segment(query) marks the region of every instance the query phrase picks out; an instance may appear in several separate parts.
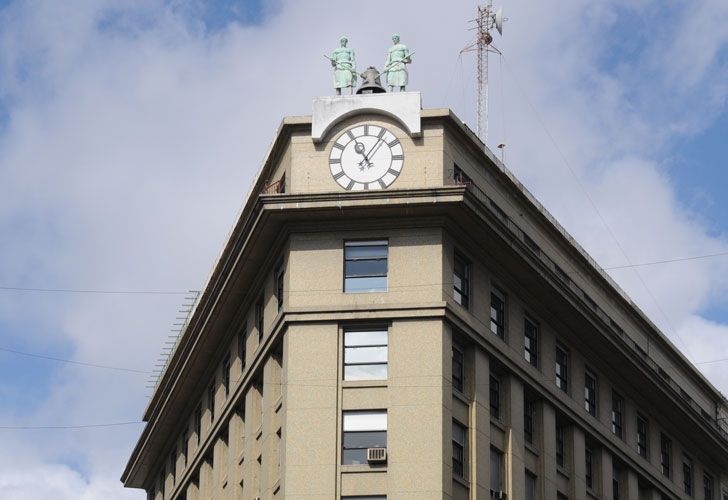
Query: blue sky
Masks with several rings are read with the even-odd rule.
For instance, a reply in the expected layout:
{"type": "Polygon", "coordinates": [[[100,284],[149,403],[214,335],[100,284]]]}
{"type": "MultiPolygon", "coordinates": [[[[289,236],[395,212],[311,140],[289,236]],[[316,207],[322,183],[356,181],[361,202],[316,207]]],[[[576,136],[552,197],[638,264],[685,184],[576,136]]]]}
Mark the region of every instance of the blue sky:
{"type": "MultiPolygon", "coordinates": [[[[381,65],[393,31],[417,53],[411,68],[412,89],[421,90],[425,107],[450,107],[474,129],[474,57],[457,55],[472,34],[467,29],[477,2],[370,2],[368,8],[328,1],[76,0],[36,3],[0,1],[0,286],[124,290],[185,290],[202,288],[282,116],[310,113],[310,98],[331,92],[329,69],[321,56],[334,48],[341,33],[348,34],[360,65],[381,65]]],[[[506,3],[508,23],[496,42],[506,59],[491,58],[491,146],[505,141],[507,165],[604,267],[728,251],[728,202],[725,173],[728,154],[728,35],[721,21],[728,13],[724,0],[675,1],[627,0],[533,2],[523,0],[506,3]],[[603,227],[590,199],[610,228],[603,227]]],[[[183,296],[45,293],[0,290],[0,347],[87,362],[145,370],[153,367],[183,296]]],[[[145,376],[28,358],[0,351],[0,425],[84,424],[138,420],[146,401],[145,376]]],[[[123,490],[117,480],[140,427],[0,434],[0,478],[10,481],[24,499],[142,499],[142,493],[123,490]],[[47,477],[39,489],[34,478],[47,477]]],[[[694,362],[728,356],[728,258],[717,258],[615,271],[611,274],[678,346],[687,345],[694,362]]],[[[728,370],[720,364],[700,366],[716,386],[728,394],[728,370]]]]}

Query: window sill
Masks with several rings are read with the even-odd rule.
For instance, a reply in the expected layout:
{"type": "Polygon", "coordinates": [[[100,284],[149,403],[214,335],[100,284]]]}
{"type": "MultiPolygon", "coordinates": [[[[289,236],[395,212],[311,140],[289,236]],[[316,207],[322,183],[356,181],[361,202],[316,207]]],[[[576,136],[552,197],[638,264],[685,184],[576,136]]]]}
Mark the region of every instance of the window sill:
{"type": "Polygon", "coordinates": [[[243,463],[245,459],[245,454],[243,450],[239,455],[238,458],[238,465],[244,464],[243,463]]]}
{"type": "Polygon", "coordinates": [[[506,428],[503,422],[502,422],[498,419],[491,417],[490,420],[491,424],[495,426],[505,433],[506,429],[506,428]]]}
{"type": "Polygon", "coordinates": [[[276,495],[280,489],[281,487],[281,481],[279,477],[275,482],[272,489],[273,495],[276,495]]]}
{"type": "Polygon", "coordinates": [[[452,394],[453,392],[453,397],[468,405],[472,402],[470,400],[463,392],[456,390],[458,389],[453,389],[452,394]]]}
{"type": "Polygon", "coordinates": [[[388,387],[388,380],[362,380],[350,381],[345,380],[341,382],[343,388],[357,388],[380,387],[388,387]]]}
{"type": "Polygon", "coordinates": [[[262,423],[257,429],[255,432],[255,439],[258,440],[261,438],[262,434],[262,423]]]}
{"type": "Polygon", "coordinates": [[[280,395],[277,400],[274,406],[274,412],[277,413],[279,412],[282,407],[283,403],[283,397],[284,396],[280,395]]]}
{"type": "Polygon", "coordinates": [[[599,498],[599,497],[596,491],[595,491],[591,488],[587,487],[586,492],[588,497],[595,499],[595,500],[599,498]]]}
{"type": "Polygon", "coordinates": [[[466,479],[457,475],[453,474],[452,478],[454,483],[455,482],[467,489],[470,489],[470,482],[466,479]]]}
{"type": "Polygon", "coordinates": [[[524,444],[525,448],[535,455],[538,456],[540,455],[540,450],[534,445],[530,443],[526,442],[524,442],[524,444]]]}
{"type": "Polygon", "coordinates": [[[557,473],[560,474],[566,478],[569,478],[570,476],[569,472],[565,467],[557,465],[557,473]]]}
{"type": "Polygon", "coordinates": [[[377,466],[373,466],[361,464],[355,465],[341,465],[341,472],[349,474],[364,473],[383,473],[387,472],[387,465],[377,466]]]}

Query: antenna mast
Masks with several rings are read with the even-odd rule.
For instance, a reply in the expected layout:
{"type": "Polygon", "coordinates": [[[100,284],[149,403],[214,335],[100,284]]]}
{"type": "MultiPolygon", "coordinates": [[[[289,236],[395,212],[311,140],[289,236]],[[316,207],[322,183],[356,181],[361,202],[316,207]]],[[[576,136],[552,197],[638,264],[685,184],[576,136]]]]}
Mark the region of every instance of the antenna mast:
{"type": "Polygon", "coordinates": [[[494,27],[501,35],[504,20],[501,7],[494,13],[491,0],[484,7],[478,6],[478,17],[473,20],[476,24],[475,28],[477,32],[475,41],[461,50],[461,54],[465,52],[477,51],[477,80],[478,85],[477,96],[477,135],[486,145],[488,138],[488,106],[489,96],[488,73],[488,55],[490,51],[500,54],[499,50],[492,45],[493,38],[490,32],[494,27]]]}

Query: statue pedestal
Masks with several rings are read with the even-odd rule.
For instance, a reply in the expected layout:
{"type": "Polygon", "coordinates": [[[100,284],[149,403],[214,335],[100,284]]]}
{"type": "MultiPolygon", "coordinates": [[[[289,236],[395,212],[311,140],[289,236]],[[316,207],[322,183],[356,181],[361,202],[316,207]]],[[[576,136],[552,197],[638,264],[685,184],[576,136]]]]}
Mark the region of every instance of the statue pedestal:
{"type": "Polygon", "coordinates": [[[312,128],[312,141],[321,142],[332,127],[338,122],[355,114],[368,113],[382,114],[398,121],[412,137],[421,137],[421,92],[397,92],[393,93],[364,94],[318,97],[313,99],[312,128]]]}

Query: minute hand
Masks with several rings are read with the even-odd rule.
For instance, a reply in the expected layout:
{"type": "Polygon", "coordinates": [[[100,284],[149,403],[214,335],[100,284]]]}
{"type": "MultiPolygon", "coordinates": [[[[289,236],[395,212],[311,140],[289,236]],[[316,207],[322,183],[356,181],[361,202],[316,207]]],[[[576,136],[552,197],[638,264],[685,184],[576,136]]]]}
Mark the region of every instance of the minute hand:
{"type": "Polygon", "coordinates": [[[366,156],[371,158],[378,150],[381,146],[382,143],[383,145],[384,139],[380,138],[372,147],[368,153],[367,152],[366,156]]]}

